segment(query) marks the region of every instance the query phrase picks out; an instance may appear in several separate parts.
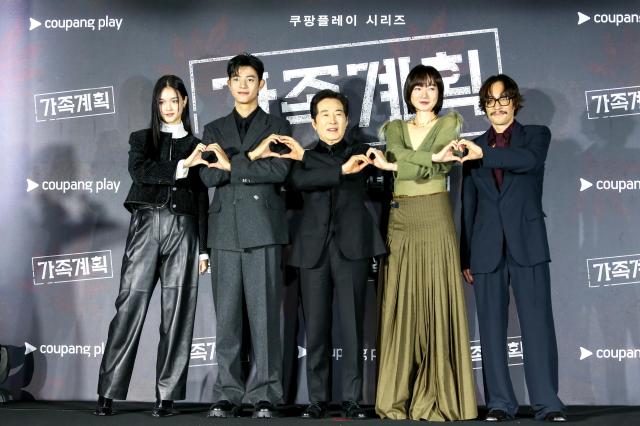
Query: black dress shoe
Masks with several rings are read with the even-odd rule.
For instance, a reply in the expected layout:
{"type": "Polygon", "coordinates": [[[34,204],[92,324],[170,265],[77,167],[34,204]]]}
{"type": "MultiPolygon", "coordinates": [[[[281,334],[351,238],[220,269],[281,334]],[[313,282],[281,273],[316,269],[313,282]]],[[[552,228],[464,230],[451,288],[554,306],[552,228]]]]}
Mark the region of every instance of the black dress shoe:
{"type": "Polygon", "coordinates": [[[342,406],[342,410],[345,417],[353,419],[366,419],[367,417],[365,412],[356,401],[349,400],[351,401],[343,401],[342,406]]]}
{"type": "Polygon", "coordinates": [[[544,421],[551,422],[566,422],[567,418],[565,414],[561,412],[557,411],[554,411],[547,413],[544,418],[544,421]]]}
{"type": "Polygon", "coordinates": [[[252,413],[252,418],[261,418],[265,419],[277,417],[277,412],[274,406],[270,402],[266,401],[259,401],[255,406],[253,414],[252,413]]]}
{"type": "Polygon", "coordinates": [[[173,400],[162,400],[160,401],[156,401],[152,410],[152,417],[167,417],[172,416],[178,413],[173,407],[173,400]]]}
{"type": "Polygon", "coordinates": [[[99,416],[109,416],[113,415],[112,406],[113,400],[99,395],[97,402],[97,406],[93,414],[99,416]]]}
{"type": "Polygon", "coordinates": [[[240,407],[231,403],[230,401],[226,400],[222,400],[215,403],[211,406],[209,411],[206,417],[213,418],[230,418],[239,417],[240,411],[240,407]]]}
{"type": "Polygon", "coordinates": [[[512,417],[508,415],[506,411],[499,409],[491,409],[488,413],[485,418],[485,421],[490,422],[501,422],[505,421],[512,420],[512,417]]]}
{"type": "Polygon", "coordinates": [[[327,403],[325,402],[311,402],[306,408],[302,414],[300,418],[309,419],[315,419],[322,418],[326,415],[327,403]]]}

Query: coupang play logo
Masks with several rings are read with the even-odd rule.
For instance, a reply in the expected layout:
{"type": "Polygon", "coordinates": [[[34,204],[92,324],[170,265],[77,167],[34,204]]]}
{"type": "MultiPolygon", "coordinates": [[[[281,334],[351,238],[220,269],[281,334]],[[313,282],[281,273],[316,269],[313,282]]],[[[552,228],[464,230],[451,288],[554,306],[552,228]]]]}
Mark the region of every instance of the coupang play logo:
{"type": "Polygon", "coordinates": [[[122,27],[124,18],[116,18],[105,15],[104,17],[94,18],[54,18],[42,20],[43,21],[30,17],[29,20],[29,32],[41,27],[48,30],[62,30],[66,32],[74,30],[82,30],[101,31],[112,30],[119,31],[122,27]]]}
{"type": "Polygon", "coordinates": [[[593,187],[597,190],[602,191],[611,191],[620,193],[628,191],[636,191],[640,189],[640,180],[607,179],[596,180],[595,183],[583,178],[579,178],[579,191],[583,192],[593,187]]]}
{"type": "Polygon", "coordinates": [[[581,361],[589,358],[595,355],[595,359],[614,360],[620,362],[627,359],[640,359],[640,349],[636,348],[600,348],[592,350],[584,347],[579,347],[579,360],[581,361]]]}
{"type": "Polygon", "coordinates": [[[577,12],[578,20],[577,24],[580,25],[590,21],[597,24],[613,24],[617,26],[624,24],[636,24],[640,23],[640,15],[633,13],[602,13],[594,14],[593,17],[579,11],[577,12]]]}

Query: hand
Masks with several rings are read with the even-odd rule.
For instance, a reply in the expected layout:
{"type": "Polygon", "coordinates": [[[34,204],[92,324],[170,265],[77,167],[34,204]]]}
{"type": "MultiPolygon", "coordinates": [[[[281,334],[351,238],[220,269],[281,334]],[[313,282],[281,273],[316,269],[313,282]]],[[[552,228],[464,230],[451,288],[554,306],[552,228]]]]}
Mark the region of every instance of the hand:
{"type": "Polygon", "coordinates": [[[462,272],[465,280],[468,284],[473,285],[474,281],[473,275],[472,274],[470,268],[464,268],[462,272]]]}
{"type": "Polygon", "coordinates": [[[432,154],[432,162],[441,163],[451,162],[456,161],[461,162],[461,158],[453,154],[455,149],[459,151],[459,140],[453,140],[444,147],[437,153],[432,154]]]}
{"type": "Polygon", "coordinates": [[[273,157],[281,157],[281,155],[270,150],[269,145],[272,143],[281,141],[281,136],[276,134],[271,134],[271,135],[262,140],[258,145],[258,146],[248,153],[248,156],[252,162],[253,161],[264,158],[273,157]]]}
{"type": "Polygon", "coordinates": [[[206,149],[205,144],[200,143],[196,147],[192,153],[184,160],[183,165],[184,168],[189,168],[193,167],[197,165],[203,165],[207,166],[210,164],[206,160],[202,159],[202,154],[206,149]]]}
{"type": "Polygon", "coordinates": [[[215,168],[223,170],[230,171],[231,167],[230,162],[226,154],[217,142],[206,146],[206,151],[211,151],[215,153],[217,158],[217,161],[213,163],[209,163],[207,167],[211,168],[215,168]]]}
{"type": "Polygon", "coordinates": [[[296,140],[291,137],[284,135],[279,135],[279,142],[287,146],[291,151],[288,153],[279,155],[280,158],[286,158],[295,160],[302,161],[304,154],[305,150],[296,140]]]}
{"type": "Polygon", "coordinates": [[[470,160],[475,160],[483,158],[483,149],[473,142],[465,139],[458,140],[458,146],[460,150],[464,148],[468,148],[468,154],[459,160],[462,162],[470,160]]]}
{"type": "Polygon", "coordinates": [[[367,165],[371,164],[371,160],[367,156],[363,154],[354,155],[349,158],[342,166],[342,174],[344,175],[357,173],[363,170],[367,165]]]}
{"type": "Polygon", "coordinates": [[[380,150],[373,148],[369,148],[366,153],[366,155],[371,161],[373,165],[377,168],[382,170],[393,171],[397,171],[397,164],[388,162],[384,154],[380,150]]]}
{"type": "Polygon", "coordinates": [[[209,261],[208,259],[204,259],[199,261],[199,265],[198,270],[199,268],[199,274],[202,275],[208,270],[209,266],[209,261]]]}

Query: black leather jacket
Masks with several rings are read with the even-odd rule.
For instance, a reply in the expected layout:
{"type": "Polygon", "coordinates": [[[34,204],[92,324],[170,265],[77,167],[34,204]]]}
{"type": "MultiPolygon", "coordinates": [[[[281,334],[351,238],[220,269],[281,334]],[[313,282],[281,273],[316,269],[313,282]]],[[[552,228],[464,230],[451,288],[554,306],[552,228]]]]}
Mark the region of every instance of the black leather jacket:
{"type": "Polygon", "coordinates": [[[176,180],[175,175],[178,162],[188,157],[201,141],[192,135],[179,139],[172,139],[171,134],[161,132],[158,148],[154,147],[151,129],[145,129],[132,133],[129,140],[130,148],[129,153],[128,168],[133,182],[123,206],[131,212],[139,206],[166,206],[173,214],[194,216],[198,218],[200,243],[200,253],[206,252],[207,218],[208,200],[207,189],[200,180],[198,170],[200,166],[190,169],[188,177],[176,180]]]}

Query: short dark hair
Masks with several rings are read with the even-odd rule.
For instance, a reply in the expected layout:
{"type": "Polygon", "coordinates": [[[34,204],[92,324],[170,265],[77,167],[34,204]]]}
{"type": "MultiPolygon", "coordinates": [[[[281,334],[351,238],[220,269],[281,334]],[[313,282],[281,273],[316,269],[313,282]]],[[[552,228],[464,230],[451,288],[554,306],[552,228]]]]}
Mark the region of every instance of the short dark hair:
{"type": "MultiPolygon", "coordinates": [[[[182,80],[178,77],[174,75],[164,75],[158,79],[153,90],[151,106],[151,126],[154,145],[157,147],[160,136],[160,131],[162,124],[162,118],[160,113],[159,102],[162,91],[166,88],[172,88],[182,99],[187,98],[188,94],[187,90],[182,80]]],[[[187,102],[182,112],[181,119],[185,130],[190,134],[192,134],[190,123],[189,103],[187,102]]]]}
{"type": "Polygon", "coordinates": [[[344,114],[348,117],[348,99],[342,94],[329,89],[323,89],[314,95],[310,103],[310,111],[312,120],[316,120],[315,119],[318,113],[317,105],[321,101],[325,99],[336,99],[340,101],[343,107],[344,114]]]}
{"type": "Polygon", "coordinates": [[[264,71],[264,65],[260,59],[246,52],[244,52],[230,59],[227,65],[227,69],[228,79],[236,75],[240,67],[248,66],[253,68],[256,72],[260,80],[262,80],[264,71]]]}
{"type": "Polygon", "coordinates": [[[404,98],[408,112],[415,113],[416,111],[415,107],[411,104],[411,95],[415,87],[422,84],[435,84],[438,89],[438,100],[433,110],[434,114],[438,114],[442,108],[444,93],[444,86],[441,74],[440,74],[436,68],[419,64],[412,69],[407,76],[404,85],[404,98]]]}
{"type": "Polygon", "coordinates": [[[497,75],[491,76],[485,80],[480,89],[479,94],[479,107],[486,115],[486,102],[491,99],[490,90],[492,85],[497,82],[502,82],[504,86],[504,90],[502,94],[500,94],[510,98],[515,108],[514,115],[516,115],[523,105],[523,98],[519,90],[517,83],[510,77],[504,74],[499,74],[497,75]]]}

